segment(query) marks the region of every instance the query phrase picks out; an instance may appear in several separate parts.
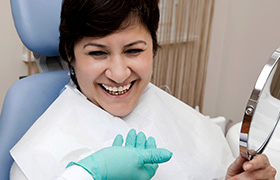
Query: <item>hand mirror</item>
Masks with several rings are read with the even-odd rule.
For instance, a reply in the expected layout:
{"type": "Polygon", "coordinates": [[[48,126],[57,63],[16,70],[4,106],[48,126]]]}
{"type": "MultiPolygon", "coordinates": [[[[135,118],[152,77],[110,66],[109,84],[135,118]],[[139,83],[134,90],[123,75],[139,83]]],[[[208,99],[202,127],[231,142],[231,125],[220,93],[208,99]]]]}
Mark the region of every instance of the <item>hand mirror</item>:
{"type": "Polygon", "coordinates": [[[263,152],[269,141],[278,123],[280,114],[280,67],[279,63],[280,53],[280,47],[274,51],[269,60],[265,65],[260,74],[257,80],[253,90],[246,106],[244,114],[241,128],[239,146],[240,144],[240,153],[242,157],[248,160],[252,160],[254,156],[263,152]]]}

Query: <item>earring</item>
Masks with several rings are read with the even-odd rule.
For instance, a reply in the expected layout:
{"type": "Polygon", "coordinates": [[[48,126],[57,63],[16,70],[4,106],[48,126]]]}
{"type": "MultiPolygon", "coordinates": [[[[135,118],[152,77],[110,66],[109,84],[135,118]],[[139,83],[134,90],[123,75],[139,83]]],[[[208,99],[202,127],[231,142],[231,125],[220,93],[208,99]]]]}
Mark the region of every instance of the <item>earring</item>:
{"type": "Polygon", "coordinates": [[[80,90],[80,88],[76,77],[74,68],[71,66],[69,67],[70,71],[70,76],[72,80],[75,84],[76,85],[78,90],[80,90]]]}
{"type": "Polygon", "coordinates": [[[75,72],[73,67],[71,67],[70,70],[70,75],[73,77],[75,77],[75,72]]]}

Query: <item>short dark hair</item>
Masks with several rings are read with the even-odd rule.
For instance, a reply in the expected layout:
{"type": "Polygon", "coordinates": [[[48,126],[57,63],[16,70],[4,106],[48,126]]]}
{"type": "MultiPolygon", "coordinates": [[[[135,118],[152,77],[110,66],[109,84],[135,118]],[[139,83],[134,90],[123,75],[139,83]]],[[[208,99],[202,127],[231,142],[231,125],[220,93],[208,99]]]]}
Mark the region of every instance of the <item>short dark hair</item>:
{"type": "Polygon", "coordinates": [[[62,58],[67,61],[68,57],[72,60],[74,57],[74,44],[84,37],[105,37],[105,36],[127,27],[136,22],[142,23],[146,29],[150,32],[153,43],[153,52],[155,56],[158,47],[157,36],[157,32],[159,20],[159,8],[158,6],[159,0],[64,0],[62,5],[60,29],[60,36],[59,51],[62,58]]]}

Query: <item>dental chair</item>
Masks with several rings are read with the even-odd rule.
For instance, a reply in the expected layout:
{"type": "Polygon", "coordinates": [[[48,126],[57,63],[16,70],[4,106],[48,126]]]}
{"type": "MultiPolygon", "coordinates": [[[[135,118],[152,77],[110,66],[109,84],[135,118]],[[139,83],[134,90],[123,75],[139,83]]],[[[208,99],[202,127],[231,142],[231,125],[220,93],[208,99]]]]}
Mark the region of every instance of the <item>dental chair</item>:
{"type": "Polygon", "coordinates": [[[0,118],[0,180],[9,180],[9,173],[13,160],[9,153],[9,151],[25,133],[36,120],[50,105],[58,96],[63,87],[68,83],[70,78],[67,71],[63,65],[59,57],[58,47],[59,39],[59,27],[61,6],[62,0],[11,0],[12,13],[16,29],[24,45],[30,50],[41,57],[35,60],[38,62],[40,73],[38,74],[26,77],[16,82],[9,88],[4,101],[0,118]]]}

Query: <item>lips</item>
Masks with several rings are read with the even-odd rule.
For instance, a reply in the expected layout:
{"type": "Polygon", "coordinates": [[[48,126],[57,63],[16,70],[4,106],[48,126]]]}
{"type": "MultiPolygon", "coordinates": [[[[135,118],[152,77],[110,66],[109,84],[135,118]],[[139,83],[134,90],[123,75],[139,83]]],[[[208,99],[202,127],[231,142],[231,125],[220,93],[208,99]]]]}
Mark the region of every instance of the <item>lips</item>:
{"type": "Polygon", "coordinates": [[[101,87],[108,93],[112,95],[118,96],[116,95],[122,95],[129,91],[133,85],[135,81],[132,82],[126,85],[120,86],[111,86],[103,84],[100,84],[101,87]]]}

